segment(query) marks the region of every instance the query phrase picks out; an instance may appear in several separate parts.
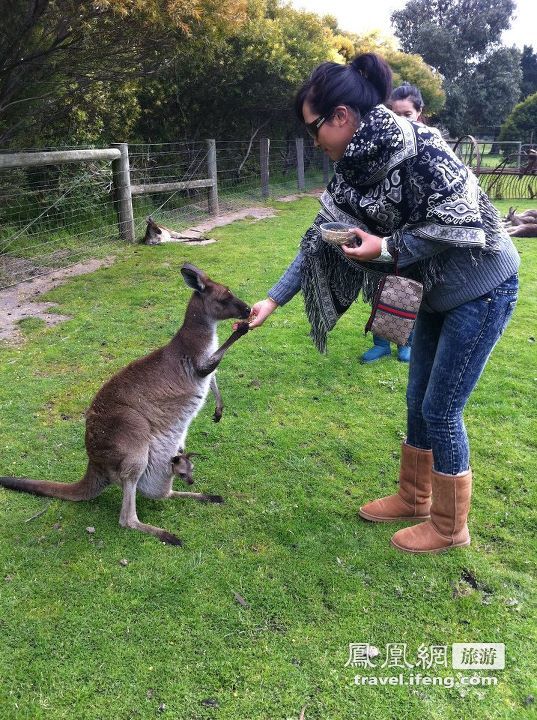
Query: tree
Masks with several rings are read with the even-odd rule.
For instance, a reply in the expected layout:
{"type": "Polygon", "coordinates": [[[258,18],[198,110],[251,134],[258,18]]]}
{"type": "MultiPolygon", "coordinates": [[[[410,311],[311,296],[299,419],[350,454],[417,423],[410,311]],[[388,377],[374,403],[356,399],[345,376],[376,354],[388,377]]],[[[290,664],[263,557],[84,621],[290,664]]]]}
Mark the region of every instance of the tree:
{"type": "Polygon", "coordinates": [[[512,140],[533,143],[537,138],[537,92],[527,97],[524,101],[515,106],[512,112],[502,126],[500,134],[500,140],[512,140]]]}
{"type": "Polygon", "coordinates": [[[511,17],[515,9],[514,0],[498,0],[494,2],[487,0],[410,0],[402,10],[394,12],[391,17],[395,32],[404,50],[421,54],[426,62],[436,68],[451,80],[469,64],[485,52],[492,44],[500,41],[502,31],[509,28],[511,17]]]}
{"type": "Polygon", "coordinates": [[[128,80],[123,82],[99,81],[92,82],[83,93],[81,87],[74,85],[72,94],[64,98],[61,109],[56,110],[53,124],[46,123],[39,130],[39,140],[47,146],[59,146],[65,143],[67,137],[71,145],[86,144],[99,144],[122,141],[132,135],[140,113],[138,98],[140,83],[136,80],[128,80]]]}
{"type": "Polygon", "coordinates": [[[537,91],[537,53],[533,53],[533,47],[524,45],[521,60],[522,77],[521,88],[521,98],[522,100],[537,91]]]}
{"type": "Polygon", "coordinates": [[[142,116],[139,127],[141,135],[155,140],[183,137],[249,137],[263,133],[281,135],[294,126],[293,99],[296,88],[317,64],[335,55],[331,42],[332,34],[327,30],[318,16],[274,3],[268,4],[263,0],[252,0],[249,4],[247,21],[238,30],[206,42],[202,32],[194,32],[190,39],[176,43],[170,64],[162,69],[157,80],[146,84],[141,100],[142,116]]]}
{"type": "Polygon", "coordinates": [[[69,107],[76,98],[83,103],[83,96],[94,83],[108,83],[111,91],[117,86],[124,93],[124,83],[151,73],[166,62],[166,48],[170,37],[178,31],[186,37],[205,9],[209,9],[214,27],[239,23],[244,13],[244,0],[230,0],[217,6],[212,0],[145,0],[141,3],[124,0],[4,0],[2,22],[0,29],[0,142],[14,144],[18,138],[25,137],[27,142],[34,138],[36,142],[41,128],[48,129],[56,118],[66,120],[69,107]]]}
{"type": "Polygon", "coordinates": [[[441,111],[445,102],[445,95],[442,85],[442,78],[439,73],[425,63],[422,57],[418,55],[404,52],[398,50],[392,38],[385,37],[376,30],[363,36],[352,35],[354,46],[351,57],[358,53],[377,52],[387,60],[393,72],[393,86],[396,87],[405,82],[411,83],[419,88],[424,100],[427,115],[435,115],[441,111]]]}
{"type": "Polygon", "coordinates": [[[392,14],[392,24],[404,50],[417,53],[443,76],[446,95],[446,106],[440,118],[453,135],[466,134],[479,126],[499,124],[511,109],[518,96],[520,75],[514,50],[500,46],[501,32],[508,28],[514,8],[514,0],[499,0],[493,3],[488,0],[410,0],[403,9],[392,14]]]}
{"type": "Polygon", "coordinates": [[[494,50],[476,65],[466,84],[463,80],[460,85],[466,90],[466,120],[472,127],[479,127],[485,117],[487,126],[500,126],[503,121],[509,114],[519,98],[519,91],[522,74],[520,66],[520,53],[514,48],[501,47],[494,50]]]}
{"type": "Polygon", "coordinates": [[[139,140],[155,142],[209,137],[254,139],[263,133],[276,137],[292,136],[298,129],[292,106],[295,91],[316,65],[327,60],[345,63],[359,51],[374,50],[384,55],[393,68],[395,82],[409,81],[421,87],[429,112],[437,112],[444,102],[440,76],[417,55],[400,52],[392,41],[374,33],[362,38],[339,29],[335,18],[296,10],[282,0],[229,0],[225,4],[207,0],[4,0],[7,6],[0,32],[0,141],[12,147],[139,140]]]}

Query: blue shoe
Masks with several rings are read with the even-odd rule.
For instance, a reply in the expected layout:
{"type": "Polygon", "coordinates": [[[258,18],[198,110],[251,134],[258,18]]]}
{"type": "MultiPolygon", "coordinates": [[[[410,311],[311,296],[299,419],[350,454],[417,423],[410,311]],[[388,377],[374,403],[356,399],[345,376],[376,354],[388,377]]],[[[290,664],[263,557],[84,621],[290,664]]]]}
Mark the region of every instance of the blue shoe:
{"type": "Polygon", "coordinates": [[[364,353],[361,358],[361,363],[369,363],[374,362],[385,356],[391,355],[391,350],[389,341],[373,335],[374,346],[364,353]]]}
{"type": "Polygon", "coordinates": [[[397,358],[400,362],[409,363],[410,361],[411,349],[411,345],[405,345],[403,346],[398,346],[397,353],[397,358]]]}

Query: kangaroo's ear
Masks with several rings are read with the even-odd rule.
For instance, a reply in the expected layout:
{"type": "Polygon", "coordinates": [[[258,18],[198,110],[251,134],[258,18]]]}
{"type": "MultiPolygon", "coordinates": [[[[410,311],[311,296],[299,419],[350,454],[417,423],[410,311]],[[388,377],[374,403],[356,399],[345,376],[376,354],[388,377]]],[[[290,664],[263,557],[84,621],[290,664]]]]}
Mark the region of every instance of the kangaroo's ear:
{"type": "Polygon", "coordinates": [[[150,215],[147,219],[147,225],[148,229],[150,229],[154,232],[160,235],[162,232],[161,228],[154,221],[150,215]]]}
{"type": "Polygon", "coordinates": [[[185,283],[192,289],[199,292],[203,292],[206,286],[204,281],[206,277],[204,272],[189,263],[185,263],[182,267],[181,270],[185,283]]]}

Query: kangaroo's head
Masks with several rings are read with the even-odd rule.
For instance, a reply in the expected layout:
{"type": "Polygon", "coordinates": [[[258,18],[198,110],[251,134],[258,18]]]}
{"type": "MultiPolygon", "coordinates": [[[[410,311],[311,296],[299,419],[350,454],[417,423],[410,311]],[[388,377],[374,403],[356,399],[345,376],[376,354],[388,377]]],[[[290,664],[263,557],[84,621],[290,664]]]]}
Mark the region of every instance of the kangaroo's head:
{"type": "Polygon", "coordinates": [[[189,485],[194,484],[193,473],[194,466],[191,459],[197,453],[182,453],[173,457],[171,461],[173,474],[178,477],[179,477],[189,485]]]}
{"type": "Polygon", "coordinates": [[[160,227],[154,222],[150,215],[147,219],[147,225],[145,234],[142,243],[149,245],[154,245],[159,244],[163,241],[162,231],[160,227]]]}
{"type": "Polygon", "coordinates": [[[230,319],[245,319],[249,317],[250,308],[247,304],[237,297],[225,286],[213,281],[201,270],[189,263],[185,263],[181,268],[181,272],[187,285],[194,290],[197,297],[201,302],[205,316],[209,319],[216,321],[230,319]]]}
{"type": "Polygon", "coordinates": [[[517,208],[510,206],[506,218],[507,221],[512,221],[515,219],[516,209],[517,208]]]}

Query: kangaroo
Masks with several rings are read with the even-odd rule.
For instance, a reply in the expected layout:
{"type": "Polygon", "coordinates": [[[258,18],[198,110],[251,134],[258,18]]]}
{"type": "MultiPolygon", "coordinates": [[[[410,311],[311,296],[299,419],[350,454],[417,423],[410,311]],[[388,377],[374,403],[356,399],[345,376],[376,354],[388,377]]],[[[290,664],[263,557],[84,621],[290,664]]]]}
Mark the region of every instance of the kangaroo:
{"type": "Polygon", "coordinates": [[[147,225],[145,234],[142,243],[149,245],[155,245],[160,244],[163,242],[169,242],[171,238],[176,238],[181,236],[179,234],[164,226],[156,224],[150,215],[147,219],[147,225]]]}
{"type": "MultiPolygon", "coordinates": [[[[193,464],[190,459],[199,453],[181,453],[171,459],[173,475],[180,478],[189,485],[194,484],[193,473],[193,464]]],[[[168,497],[179,498],[188,497],[203,502],[221,503],[225,501],[220,495],[209,495],[201,493],[187,492],[177,492],[172,490],[168,497]]]]}
{"type": "Polygon", "coordinates": [[[193,475],[193,464],[190,459],[198,453],[181,453],[171,458],[172,468],[172,472],[174,476],[179,477],[189,485],[194,484],[193,475]]]}
{"type": "Polygon", "coordinates": [[[519,214],[516,214],[516,208],[510,207],[507,215],[505,221],[513,226],[518,226],[529,223],[533,224],[537,222],[537,210],[526,210],[519,214]]]}
{"type": "MultiPolygon", "coordinates": [[[[215,422],[221,418],[223,406],[214,373],[224,354],[249,329],[248,322],[241,322],[219,349],[216,331],[217,321],[229,319],[247,319],[250,312],[249,306],[231,293],[229,289],[213,281],[201,270],[186,262],[180,269],[186,284],[194,290],[186,311],[183,325],[168,344],[133,362],[117,373],[100,388],[86,414],[85,443],[89,463],[84,477],[77,483],[61,483],[13,477],[0,477],[0,485],[17,490],[74,501],[89,500],[97,496],[110,484],[118,484],[124,490],[119,525],[154,535],[162,541],[174,545],[183,544],[178,537],[160,528],[139,521],[136,509],[136,491],[149,498],[160,499],[185,496],[172,490],[173,473],[182,474],[190,485],[192,469],[189,455],[184,455],[184,445],[189,425],[203,405],[211,387],[216,397],[215,422]]],[[[220,497],[186,493],[191,497],[210,502],[222,502],[220,497]]]]}
{"type": "Polygon", "coordinates": [[[511,237],[516,237],[537,238],[537,222],[531,223],[525,223],[515,226],[509,227],[507,231],[511,237]]]}

